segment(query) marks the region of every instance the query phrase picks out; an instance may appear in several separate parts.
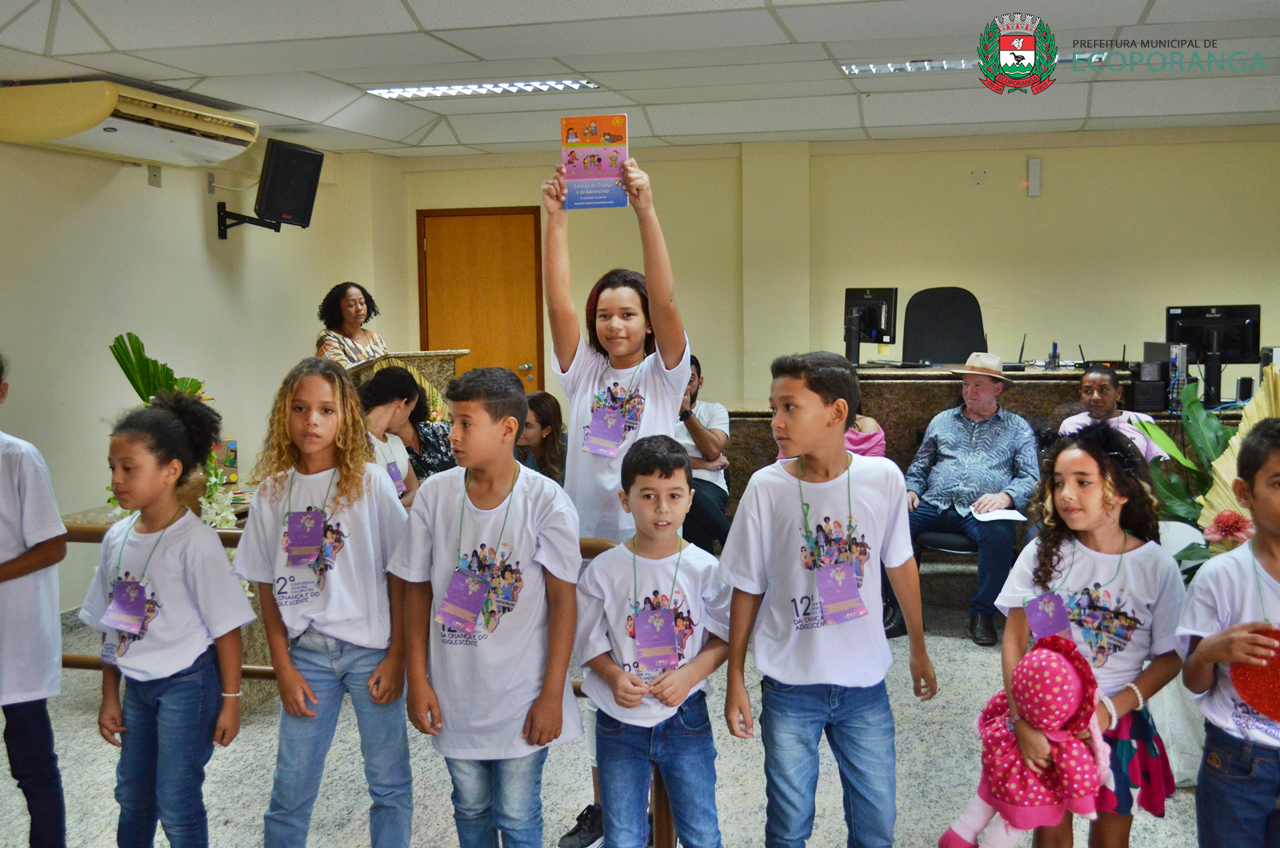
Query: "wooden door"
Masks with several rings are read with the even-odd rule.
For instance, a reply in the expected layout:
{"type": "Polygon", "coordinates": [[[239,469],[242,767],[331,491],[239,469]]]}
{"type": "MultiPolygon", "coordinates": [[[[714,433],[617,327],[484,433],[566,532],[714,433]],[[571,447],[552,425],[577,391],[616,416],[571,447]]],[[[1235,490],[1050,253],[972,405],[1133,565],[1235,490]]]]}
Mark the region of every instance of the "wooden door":
{"type": "Polygon", "coordinates": [[[495,208],[418,210],[420,334],[423,350],[469,349],[472,353],[458,360],[458,372],[489,366],[507,367],[521,376],[527,391],[544,388],[540,216],[540,206],[495,208]]]}

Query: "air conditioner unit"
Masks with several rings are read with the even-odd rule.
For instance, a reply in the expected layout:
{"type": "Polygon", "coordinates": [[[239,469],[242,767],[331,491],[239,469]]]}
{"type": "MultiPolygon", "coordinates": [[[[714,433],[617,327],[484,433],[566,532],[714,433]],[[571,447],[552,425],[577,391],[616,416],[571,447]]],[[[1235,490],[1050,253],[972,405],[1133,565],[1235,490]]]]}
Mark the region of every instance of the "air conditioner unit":
{"type": "Polygon", "coordinates": [[[257,140],[259,128],[254,120],[219,110],[106,81],[89,81],[0,88],[0,141],[48,146],[122,160],[185,166],[207,166],[241,154],[257,140]]]}

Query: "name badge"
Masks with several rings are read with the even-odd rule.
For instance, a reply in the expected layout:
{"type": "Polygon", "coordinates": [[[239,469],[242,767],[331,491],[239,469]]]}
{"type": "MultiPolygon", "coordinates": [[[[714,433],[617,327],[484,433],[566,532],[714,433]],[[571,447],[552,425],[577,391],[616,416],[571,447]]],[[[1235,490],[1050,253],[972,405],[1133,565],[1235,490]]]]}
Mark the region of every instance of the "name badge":
{"type": "Polygon", "coordinates": [[[477,621],[483,608],[489,589],[488,581],[483,580],[468,572],[456,569],[452,575],[435,620],[449,628],[470,635],[474,634],[477,621]]]}
{"type": "Polygon", "coordinates": [[[1046,636],[1065,633],[1070,636],[1070,621],[1067,606],[1064,600],[1056,593],[1045,593],[1029,601],[1025,606],[1025,611],[1034,639],[1038,640],[1046,636]]]}
{"type": "Polygon", "coordinates": [[[391,479],[395,486],[397,494],[404,494],[407,490],[407,485],[396,462],[392,461],[387,464],[387,470],[391,479]]]}
{"type": "Polygon", "coordinates": [[[118,637],[116,634],[107,634],[102,644],[100,652],[100,659],[104,664],[113,666],[117,665],[118,637]]]}
{"type": "Polygon", "coordinates": [[[644,671],[654,673],[679,666],[673,614],[670,609],[642,610],[636,615],[635,628],[639,668],[644,671]]]}
{"type": "Polygon", "coordinates": [[[99,623],[113,629],[133,634],[139,633],[142,629],[146,613],[146,593],[140,583],[134,580],[118,581],[114,586],[111,602],[99,623]]]}
{"type": "Polygon", "coordinates": [[[583,450],[589,453],[615,458],[625,437],[625,415],[619,410],[602,407],[594,411],[583,444],[583,450]]]}
{"type": "Polygon", "coordinates": [[[837,562],[818,568],[815,573],[816,585],[824,619],[828,625],[841,624],[865,616],[869,612],[861,598],[856,575],[846,549],[837,562]]]}
{"type": "Polygon", "coordinates": [[[318,510],[289,512],[286,523],[287,537],[285,548],[287,555],[287,565],[291,567],[307,567],[312,565],[320,555],[323,542],[324,522],[324,513],[318,510]]]}

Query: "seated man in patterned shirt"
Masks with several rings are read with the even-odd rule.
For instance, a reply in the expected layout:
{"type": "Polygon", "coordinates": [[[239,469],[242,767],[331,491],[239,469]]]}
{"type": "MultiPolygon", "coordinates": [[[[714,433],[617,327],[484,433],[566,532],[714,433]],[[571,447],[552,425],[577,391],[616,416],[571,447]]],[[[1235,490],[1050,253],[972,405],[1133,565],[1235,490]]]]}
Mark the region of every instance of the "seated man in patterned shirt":
{"type": "Polygon", "coordinates": [[[961,372],[963,405],[937,414],[928,425],[923,441],[907,473],[906,484],[912,537],[925,532],[953,532],[968,537],[978,546],[978,588],[970,603],[970,634],[977,645],[995,646],[994,603],[1014,562],[1015,522],[1010,520],[981,521],[973,516],[1001,509],[1025,509],[1039,479],[1038,459],[1033,431],[1023,418],[1000,407],[998,400],[1005,383],[1013,383],[1002,375],[1002,360],[993,354],[973,353],[961,372]]]}

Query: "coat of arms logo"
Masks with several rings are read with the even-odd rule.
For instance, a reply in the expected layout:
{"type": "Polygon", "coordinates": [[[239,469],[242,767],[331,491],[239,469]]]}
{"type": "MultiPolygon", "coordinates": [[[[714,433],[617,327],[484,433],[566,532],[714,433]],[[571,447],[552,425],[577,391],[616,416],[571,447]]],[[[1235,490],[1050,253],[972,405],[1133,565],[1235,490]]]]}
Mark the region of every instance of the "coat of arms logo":
{"type": "Polygon", "coordinates": [[[1006,87],[1021,89],[1030,87],[1032,94],[1039,94],[1053,84],[1052,75],[1056,68],[1057,57],[1056,40],[1042,19],[1034,15],[1023,13],[1008,13],[995,18],[985,29],[980,38],[978,50],[979,65],[983,75],[980,81],[995,93],[1002,94],[1006,87]]]}

